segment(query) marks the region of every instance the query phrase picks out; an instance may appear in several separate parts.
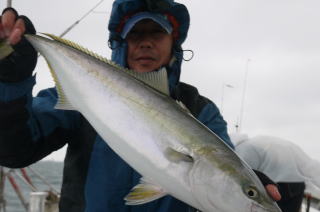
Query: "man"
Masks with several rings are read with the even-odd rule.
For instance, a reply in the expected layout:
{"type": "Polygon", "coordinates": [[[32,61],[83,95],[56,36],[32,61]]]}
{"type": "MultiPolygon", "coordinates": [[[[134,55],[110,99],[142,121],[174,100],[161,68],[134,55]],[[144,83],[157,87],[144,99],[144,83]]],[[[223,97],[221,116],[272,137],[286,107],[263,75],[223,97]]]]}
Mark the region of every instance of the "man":
{"type": "Polygon", "coordinates": [[[283,212],[299,212],[305,192],[316,196],[320,194],[320,181],[319,177],[320,173],[320,163],[317,161],[311,158],[296,145],[289,141],[275,137],[267,136],[256,136],[248,139],[248,136],[239,134],[231,134],[231,138],[236,147],[236,152],[253,168],[266,174],[275,182],[277,182],[282,198],[278,203],[283,212]]]}
{"type": "MultiPolygon", "coordinates": [[[[15,52],[0,62],[0,165],[12,167],[21,167],[29,165],[37,161],[66,144],[68,148],[66,155],[60,205],[60,211],[150,211],[187,211],[194,210],[184,203],[169,196],[160,199],[141,206],[125,206],[123,198],[138,182],[141,176],[130,167],[114,153],[84,118],[79,113],[72,111],[54,110],[54,106],[57,100],[57,95],[54,88],[41,91],[37,97],[32,98],[31,93],[35,80],[31,75],[36,61],[36,53],[27,41],[21,36],[25,33],[35,33],[32,23],[25,17],[15,20],[18,14],[12,9],[7,9],[3,14],[0,27],[0,38],[5,39],[14,44],[15,52]]],[[[167,68],[172,98],[180,100],[186,105],[193,115],[223,139],[228,145],[233,146],[227,133],[226,124],[215,105],[208,99],[199,95],[197,89],[189,85],[179,82],[181,64],[183,56],[181,46],[187,35],[189,24],[189,15],[185,6],[169,0],[158,1],[142,0],[116,0],[113,4],[112,12],[109,24],[110,37],[109,42],[112,49],[112,60],[121,65],[139,72],[157,71],[161,67],[167,68]]],[[[273,188],[272,192],[276,194],[277,190],[273,188]]]]}

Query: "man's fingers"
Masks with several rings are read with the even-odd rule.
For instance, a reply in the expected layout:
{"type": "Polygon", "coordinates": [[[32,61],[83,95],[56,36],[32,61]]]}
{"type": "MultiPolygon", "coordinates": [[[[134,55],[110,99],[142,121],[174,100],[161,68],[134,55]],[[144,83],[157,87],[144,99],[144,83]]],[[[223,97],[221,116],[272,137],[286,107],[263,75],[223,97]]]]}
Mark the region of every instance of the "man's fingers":
{"type": "Polygon", "coordinates": [[[21,38],[23,34],[20,28],[15,28],[12,32],[8,40],[9,40],[9,43],[13,45],[18,44],[16,43],[20,42],[21,38]]]}
{"type": "Polygon", "coordinates": [[[5,11],[1,18],[2,28],[4,33],[6,37],[9,37],[14,26],[16,21],[16,16],[15,12],[11,10],[7,10],[6,13],[5,11]]]}
{"type": "MultiPolygon", "coordinates": [[[[1,23],[1,19],[0,19],[0,39],[4,39],[5,38],[5,34],[1,23]]],[[[0,17],[1,18],[1,17],[0,17]]]]}
{"type": "Polygon", "coordinates": [[[9,43],[13,45],[17,44],[20,40],[26,29],[25,26],[23,19],[18,19],[17,21],[16,13],[12,10],[8,9],[10,10],[5,11],[3,15],[1,16],[0,31],[0,38],[3,39],[8,39],[9,43]]]}
{"type": "Polygon", "coordinates": [[[23,20],[22,19],[18,19],[16,23],[15,24],[10,36],[9,37],[9,42],[13,45],[17,44],[21,39],[21,38],[25,31],[25,25],[23,20]]]}
{"type": "Polygon", "coordinates": [[[280,194],[278,189],[276,185],[272,184],[267,184],[269,185],[265,185],[267,186],[265,187],[268,193],[272,198],[273,199],[276,201],[282,200],[281,199],[281,194],[280,194]]]}
{"type": "Polygon", "coordinates": [[[16,22],[14,28],[18,28],[24,33],[26,29],[24,21],[22,18],[19,18],[16,22]]]}

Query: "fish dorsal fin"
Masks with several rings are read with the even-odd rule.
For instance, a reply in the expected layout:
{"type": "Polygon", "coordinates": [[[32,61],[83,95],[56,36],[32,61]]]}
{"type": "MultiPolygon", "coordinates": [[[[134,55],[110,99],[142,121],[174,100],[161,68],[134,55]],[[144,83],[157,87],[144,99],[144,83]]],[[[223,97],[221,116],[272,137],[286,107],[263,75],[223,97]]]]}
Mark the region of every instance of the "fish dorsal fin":
{"type": "Polygon", "coordinates": [[[48,66],[51,74],[53,78],[54,83],[55,83],[58,96],[58,98],[57,102],[55,106],[55,109],[68,110],[76,110],[72,105],[67,98],[61,85],[58,78],[55,73],[52,67],[48,61],[47,62],[48,66]]]}
{"type": "Polygon", "coordinates": [[[124,71],[129,74],[136,79],[143,82],[144,83],[156,90],[164,94],[169,95],[169,84],[167,74],[167,72],[165,68],[161,68],[160,70],[152,72],[144,73],[139,73],[129,69],[121,67],[121,66],[85,48],[80,45],[76,43],[51,34],[45,33],[43,34],[54,40],[76,49],[97,59],[101,61],[110,65],[119,70],[124,71]]]}
{"type": "Polygon", "coordinates": [[[126,71],[135,78],[140,81],[141,81],[154,89],[164,94],[169,96],[170,95],[169,90],[169,85],[166,68],[161,68],[160,70],[151,72],[143,73],[139,73],[132,70],[127,69],[126,71]]]}
{"type": "MultiPolygon", "coordinates": [[[[60,37],[52,34],[46,33],[41,33],[43,34],[58,42],[59,42],[73,48],[78,50],[97,59],[104,62],[109,64],[110,65],[118,66],[116,64],[103,57],[98,54],[93,52],[86,48],[74,42],[60,37]]],[[[120,69],[120,66],[119,67],[120,69]]]]}
{"type": "Polygon", "coordinates": [[[126,201],[126,205],[139,205],[147,203],[160,198],[168,194],[167,193],[167,192],[161,187],[151,182],[146,180],[145,178],[141,178],[140,183],[131,189],[130,193],[123,199],[126,201]]]}

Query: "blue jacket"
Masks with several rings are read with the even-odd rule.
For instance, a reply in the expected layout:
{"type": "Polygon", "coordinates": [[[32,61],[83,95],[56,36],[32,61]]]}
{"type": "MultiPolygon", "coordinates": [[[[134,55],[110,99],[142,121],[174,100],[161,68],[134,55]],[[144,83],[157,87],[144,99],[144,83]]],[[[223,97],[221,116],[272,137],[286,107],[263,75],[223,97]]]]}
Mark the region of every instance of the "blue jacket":
{"type": "MultiPolygon", "coordinates": [[[[57,94],[55,88],[47,89],[40,92],[36,97],[32,97],[32,89],[35,83],[35,77],[31,77],[17,83],[8,83],[0,82],[0,165],[15,168],[27,166],[43,158],[52,152],[57,150],[66,144],[68,145],[65,161],[60,206],[60,212],[86,211],[91,212],[107,211],[114,212],[142,212],[189,211],[190,207],[184,203],[169,196],[160,199],[140,206],[125,206],[123,198],[138,182],[141,176],[111,150],[82,115],[75,111],[54,110],[54,106],[57,101],[57,94]]],[[[177,16],[186,18],[187,24],[181,24],[181,37],[177,42],[175,47],[177,60],[173,66],[167,67],[169,71],[171,96],[176,99],[181,100],[189,109],[193,115],[228,143],[232,147],[227,133],[226,124],[216,106],[209,100],[198,93],[197,89],[187,84],[179,82],[180,70],[182,58],[181,45],[187,34],[189,22],[187,11],[183,5],[176,4],[170,1],[175,6],[181,9],[177,16]]],[[[133,0],[115,0],[109,26],[111,36],[115,35],[112,26],[118,22],[123,14],[118,12],[120,8],[126,12],[141,5],[145,1],[133,0]]],[[[122,62],[126,52],[125,44],[121,41],[116,41],[123,47],[114,49],[112,59],[117,62],[122,62]]],[[[176,18],[182,22],[184,19],[176,18]]],[[[115,41],[111,40],[114,46],[115,41]]]]}

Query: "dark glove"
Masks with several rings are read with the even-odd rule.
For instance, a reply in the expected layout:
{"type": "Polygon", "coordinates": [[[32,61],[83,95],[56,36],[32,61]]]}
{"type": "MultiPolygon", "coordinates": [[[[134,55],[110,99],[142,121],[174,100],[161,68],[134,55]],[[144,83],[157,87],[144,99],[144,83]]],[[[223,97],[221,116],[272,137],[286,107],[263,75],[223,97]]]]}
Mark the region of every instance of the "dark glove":
{"type": "Polygon", "coordinates": [[[260,180],[264,186],[271,184],[278,186],[275,182],[274,182],[267,176],[263,173],[259,171],[255,170],[253,170],[260,180]]]}
{"type": "MultiPolygon", "coordinates": [[[[17,82],[22,81],[27,78],[31,76],[37,62],[37,52],[27,40],[23,36],[21,40],[18,44],[13,46],[14,52],[4,59],[0,60],[0,82],[17,82]]],[[[19,16],[16,10],[12,8],[6,8],[2,13],[2,15],[5,11],[10,10],[15,11],[17,19],[20,18],[24,19],[26,29],[25,33],[31,34],[35,34],[36,31],[31,21],[25,16],[19,16]]]]}

